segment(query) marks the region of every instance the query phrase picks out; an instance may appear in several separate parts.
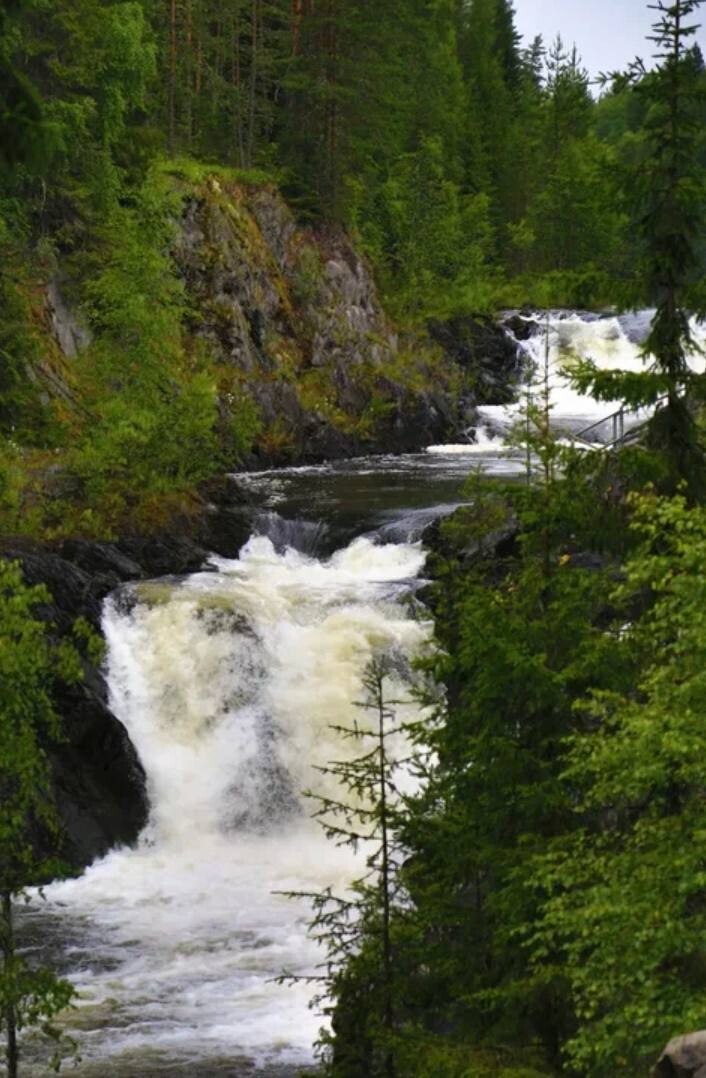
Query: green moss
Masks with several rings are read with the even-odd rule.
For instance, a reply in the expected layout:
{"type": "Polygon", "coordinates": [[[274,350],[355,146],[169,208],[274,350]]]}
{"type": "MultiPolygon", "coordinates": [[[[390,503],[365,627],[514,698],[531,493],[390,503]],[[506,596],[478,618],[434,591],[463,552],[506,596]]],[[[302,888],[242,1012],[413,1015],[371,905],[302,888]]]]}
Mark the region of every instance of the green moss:
{"type": "Polygon", "coordinates": [[[275,184],[278,180],[278,174],[257,169],[242,169],[196,159],[183,156],[159,160],[154,167],[159,174],[186,182],[192,185],[199,185],[212,178],[230,184],[239,184],[259,186],[275,184]]]}

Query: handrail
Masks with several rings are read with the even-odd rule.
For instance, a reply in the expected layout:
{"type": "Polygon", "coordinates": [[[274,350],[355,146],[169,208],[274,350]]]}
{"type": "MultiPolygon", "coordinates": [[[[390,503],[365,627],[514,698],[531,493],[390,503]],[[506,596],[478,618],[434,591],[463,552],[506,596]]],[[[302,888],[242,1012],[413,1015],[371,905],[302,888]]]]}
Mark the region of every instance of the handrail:
{"type": "MultiPolygon", "coordinates": [[[[621,408],[597,421],[578,432],[572,434],[571,437],[589,442],[586,435],[612,420],[612,431],[613,437],[610,442],[604,443],[603,448],[610,449],[618,447],[643,429],[649,423],[649,419],[625,431],[625,416],[631,414],[636,414],[635,410],[621,406],[621,408]]],[[[655,407],[658,408],[668,400],[668,395],[664,395],[655,402],[655,407]]]]}
{"type": "MultiPolygon", "coordinates": [[[[571,440],[584,442],[586,446],[608,450],[616,449],[637,437],[648,425],[653,416],[625,430],[625,415],[637,414],[637,410],[629,409],[623,406],[621,408],[596,421],[578,432],[568,432],[567,437],[571,440]],[[613,425],[613,437],[611,441],[603,443],[592,441],[585,436],[611,420],[613,425]]],[[[477,432],[478,424],[471,424],[463,430],[463,436],[470,441],[471,432],[477,432]]],[[[655,408],[659,408],[670,398],[665,394],[655,402],[655,408]]]]}

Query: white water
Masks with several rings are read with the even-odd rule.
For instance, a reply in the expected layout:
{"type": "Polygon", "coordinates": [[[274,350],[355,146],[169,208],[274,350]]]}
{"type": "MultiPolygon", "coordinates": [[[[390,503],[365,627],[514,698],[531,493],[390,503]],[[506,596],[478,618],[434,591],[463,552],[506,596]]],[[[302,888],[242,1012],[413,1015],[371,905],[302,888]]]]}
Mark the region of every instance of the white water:
{"type": "MultiPolygon", "coordinates": [[[[194,1073],[191,1066],[223,1062],[267,1068],[310,1061],[320,1021],[307,1007],[312,988],[278,986],[270,980],[284,970],[311,971],[319,958],[306,934],[307,904],[275,895],[272,891],[342,889],[361,867],[355,856],[326,840],[300,791],[332,784],[314,769],[353,750],[329,726],[360,719],[361,675],[372,654],[384,652],[410,657],[424,647],[429,626],[414,619],[401,600],[425,562],[420,545],[375,545],[363,537],[322,563],[291,550],[278,556],[269,539],[256,536],[234,561],[216,560],[217,571],[194,575],[181,584],[138,585],[136,606],[108,603],[105,615],[112,707],[127,727],[146,769],[153,814],[137,849],[115,851],[80,877],[48,889],[49,912],[79,921],[83,966],[71,974],[81,994],[77,1025],[85,1061],[78,1074],[194,1073]]],[[[404,683],[389,687],[396,699],[410,694],[404,683]]]]}
{"type": "MultiPolygon", "coordinates": [[[[257,536],[235,561],[215,560],[215,569],[184,580],[137,586],[131,607],[119,601],[107,606],[105,617],[112,708],[126,725],[147,772],[153,813],[137,848],[113,852],[76,880],[53,885],[27,915],[50,940],[57,940],[80,994],[79,1011],[69,1022],[78,1032],[84,1061],[75,1073],[87,1078],[230,1074],[281,1074],[280,1068],[309,1062],[320,1021],[307,1007],[311,988],[278,986],[271,980],[283,970],[310,971],[319,958],[306,933],[307,907],[272,892],[344,887],[361,866],[350,852],[336,849],[310,819],[300,791],[324,782],[315,769],[347,751],[329,725],[359,718],[360,676],[370,656],[384,650],[410,657],[425,647],[429,626],[415,620],[403,601],[425,560],[420,543],[375,544],[363,537],[323,562],[290,549],[278,554],[268,538],[257,536]]],[[[327,465],[248,476],[248,487],[266,509],[286,501],[294,473],[311,486],[310,504],[319,505],[322,482],[338,475],[341,483],[370,476],[366,497],[389,491],[392,473],[398,482],[395,510],[376,514],[377,539],[416,535],[427,521],[454,507],[464,472],[477,462],[492,473],[513,474],[518,462],[504,459],[503,436],[517,408],[484,408],[474,445],[430,447],[429,454],[351,462],[348,471],[327,465]],[[428,510],[415,498],[403,509],[398,486],[406,481],[419,493],[420,476],[428,487],[428,510]],[[446,483],[447,504],[439,507],[434,486],[446,483]]],[[[550,371],[556,426],[574,430],[608,414],[612,407],[579,395],[569,388],[566,371],[576,353],[607,368],[643,369],[638,350],[649,316],[587,321],[575,315],[550,319],[550,371]]],[[[540,333],[525,344],[528,356],[542,368],[545,337],[540,333]]],[[[329,496],[343,508],[350,496],[336,483],[329,496]]],[[[284,523],[278,530],[278,550],[290,535],[284,523]]],[[[393,697],[405,696],[404,684],[391,687],[393,697]]],[[[316,537],[300,535],[307,550],[316,537]]]]}
{"type": "MultiPolygon", "coordinates": [[[[630,315],[588,319],[577,314],[558,313],[547,320],[543,314],[527,319],[541,324],[541,331],[522,344],[529,371],[533,371],[533,393],[539,392],[544,370],[547,339],[549,346],[549,377],[553,422],[560,430],[577,432],[620,409],[620,401],[598,402],[574,389],[571,384],[571,372],[578,360],[592,360],[600,370],[621,370],[639,373],[649,368],[641,356],[641,345],[647,334],[652,311],[644,311],[630,315]]],[[[504,435],[521,413],[524,401],[508,406],[488,406],[479,408],[480,422],[473,451],[481,454],[504,440],[504,435]]],[[[693,322],[692,331],[697,347],[706,348],[706,324],[693,322]]],[[[696,351],[689,362],[692,369],[702,373],[706,368],[706,358],[696,351]]],[[[591,433],[591,440],[602,441],[611,440],[610,423],[591,433]]],[[[636,413],[626,418],[626,429],[647,417],[648,413],[636,413]]]]}

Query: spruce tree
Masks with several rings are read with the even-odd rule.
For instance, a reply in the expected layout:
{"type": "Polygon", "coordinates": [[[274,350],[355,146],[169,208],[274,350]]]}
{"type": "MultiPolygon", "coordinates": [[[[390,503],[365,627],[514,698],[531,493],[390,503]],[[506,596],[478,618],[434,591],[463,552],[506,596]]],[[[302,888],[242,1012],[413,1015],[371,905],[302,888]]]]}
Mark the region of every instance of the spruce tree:
{"type": "MultiPolygon", "coordinates": [[[[336,895],[328,889],[320,893],[291,895],[310,899],[314,912],[309,931],[327,952],[322,974],[315,979],[322,988],[312,1003],[333,1019],[331,1031],[323,1030],[319,1046],[330,1078],[405,1078],[399,1064],[399,1035],[402,1019],[395,949],[398,920],[402,919],[400,868],[402,856],[394,824],[401,800],[396,779],[402,763],[390,744],[404,733],[387,692],[391,661],[383,656],[372,659],[363,678],[364,698],[357,704],[362,718],[351,726],[332,726],[332,730],[361,749],[356,757],[334,761],[319,771],[335,779],[341,788],[341,799],[308,792],[317,807],[315,814],[326,834],[336,844],[365,850],[367,872],[352,884],[347,895],[336,895]]],[[[298,980],[284,973],[282,981],[298,980]]]]}
{"type": "Polygon", "coordinates": [[[629,302],[653,304],[656,310],[642,354],[649,367],[641,374],[585,369],[580,381],[600,399],[622,398],[631,407],[660,404],[651,423],[651,442],[666,455],[672,488],[684,480],[693,498],[702,497],[706,480],[704,455],[693,415],[693,399],[702,397],[701,379],[693,375],[689,362],[696,352],[688,311],[691,297],[697,297],[696,315],[704,315],[706,307],[694,288],[703,273],[699,247],[704,221],[704,167],[700,152],[704,84],[691,57],[689,44],[698,27],[693,20],[703,0],[658,1],[653,7],[658,16],[649,39],[656,47],[657,68],[650,72],[637,60],[626,76],[610,76],[619,87],[632,83],[646,110],[640,150],[636,164],[626,169],[624,183],[640,245],[637,273],[629,302]]]}

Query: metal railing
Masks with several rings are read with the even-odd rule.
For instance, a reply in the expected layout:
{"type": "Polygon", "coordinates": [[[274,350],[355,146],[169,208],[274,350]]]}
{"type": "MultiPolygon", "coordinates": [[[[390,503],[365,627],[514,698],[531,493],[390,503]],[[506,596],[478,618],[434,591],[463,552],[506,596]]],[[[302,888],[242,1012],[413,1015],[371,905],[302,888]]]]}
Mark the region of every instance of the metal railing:
{"type": "MultiPolygon", "coordinates": [[[[651,416],[625,430],[625,423],[626,417],[638,414],[634,411],[623,406],[621,408],[577,432],[570,435],[572,439],[581,441],[594,447],[598,444],[604,449],[609,450],[615,449],[638,438],[651,421],[651,416]],[[588,438],[589,434],[610,422],[612,426],[612,437],[610,441],[604,443],[597,443],[588,438]]],[[[655,401],[655,412],[668,400],[667,394],[655,401]]]]}

